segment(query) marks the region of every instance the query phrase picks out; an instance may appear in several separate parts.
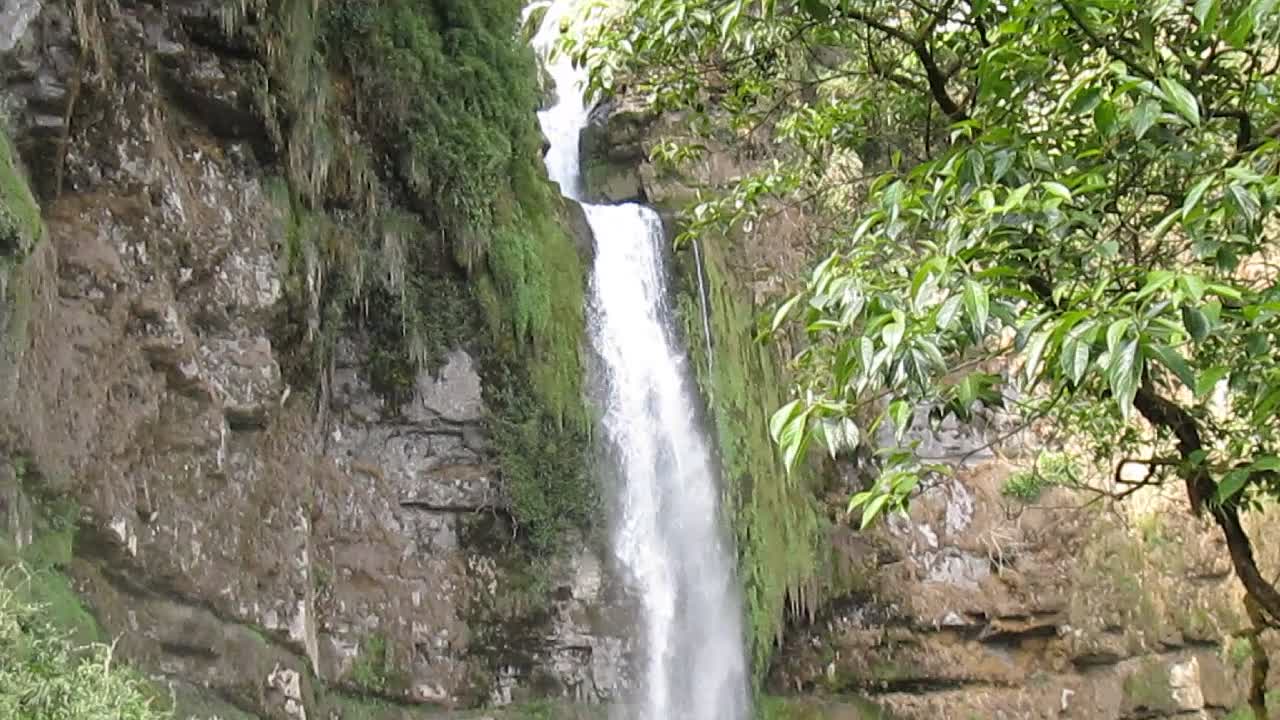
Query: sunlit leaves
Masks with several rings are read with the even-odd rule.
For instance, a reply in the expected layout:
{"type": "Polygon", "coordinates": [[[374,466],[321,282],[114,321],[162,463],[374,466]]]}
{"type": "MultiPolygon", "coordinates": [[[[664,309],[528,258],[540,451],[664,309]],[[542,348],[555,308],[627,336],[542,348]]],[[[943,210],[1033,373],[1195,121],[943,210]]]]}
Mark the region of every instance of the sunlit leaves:
{"type": "Polygon", "coordinates": [[[1194,95],[1178,81],[1171,77],[1160,77],[1159,84],[1161,94],[1164,100],[1174,108],[1176,112],[1193,125],[1198,125],[1200,121],[1200,110],[1199,103],[1194,95]]]}
{"type": "Polygon", "coordinates": [[[963,294],[963,302],[970,324],[971,331],[975,337],[982,337],[985,333],[989,315],[990,301],[986,288],[977,282],[971,280],[965,282],[963,294]]]}
{"type": "Polygon", "coordinates": [[[1280,75],[1270,71],[1280,27],[1273,0],[1225,0],[1072,2],[1078,18],[1052,0],[960,3],[946,22],[931,22],[930,4],[903,0],[863,3],[814,0],[803,4],[638,0],[610,36],[632,83],[656,109],[679,109],[692,134],[714,135],[710,106],[737,136],[779,141],[767,165],[743,175],[718,194],[704,193],[682,223],[685,236],[731,234],[775,207],[813,215],[828,238],[815,269],[767,319],[770,332],[798,343],[796,401],[778,412],[770,429],[789,467],[804,461],[807,437],[818,437],[830,452],[883,442],[878,480],[850,504],[856,520],[868,521],[904,506],[922,474],[912,446],[917,418],[969,420],[981,409],[1015,403],[1022,412],[1041,412],[1100,456],[1145,444],[1173,454],[1176,440],[1139,417],[1139,393],[1158,395],[1203,421],[1204,465],[1225,485],[1224,502],[1252,496],[1260,485],[1254,459],[1278,455],[1280,292],[1276,284],[1280,141],[1267,132],[1280,125],[1280,75]],[[882,27],[925,35],[948,73],[947,91],[963,113],[946,117],[927,81],[918,49],[882,27]],[[827,171],[840,152],[858,155],[862,177],[840,190],[827,171]]]}

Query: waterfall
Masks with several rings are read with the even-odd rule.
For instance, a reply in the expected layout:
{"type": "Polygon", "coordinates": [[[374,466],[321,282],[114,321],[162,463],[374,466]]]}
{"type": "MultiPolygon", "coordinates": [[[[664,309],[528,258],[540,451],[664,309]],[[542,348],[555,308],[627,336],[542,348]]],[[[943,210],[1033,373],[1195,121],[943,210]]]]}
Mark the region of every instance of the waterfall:
{"type": "MultiPolygon", "coordinates": [[[[732,544],[722,522],[716,469],[698,414],[688,362],[675,334],[663,259],[664,231],[656,211],[638,204],[582,205],[596,241],[590,291],[589,330],[591,346],[600,359],[599,384],[603,389],[602,430],[619,477],[611,526],[614,555],[639,600],[641,643],[644,656],[634,716],[640,720],[745,720],[749,714],[749,688],[740,593],[732,567],[732,544]]],[[[575,2],[562,0],[552,3],[533,42],[558,90],[556,104],[538,115],[550,144],[545,164],[565,196],[579,201],[583,196],[580,172],[579,139],[591,108],[583,99],[584,73],[550,51],[575,2]]]]}

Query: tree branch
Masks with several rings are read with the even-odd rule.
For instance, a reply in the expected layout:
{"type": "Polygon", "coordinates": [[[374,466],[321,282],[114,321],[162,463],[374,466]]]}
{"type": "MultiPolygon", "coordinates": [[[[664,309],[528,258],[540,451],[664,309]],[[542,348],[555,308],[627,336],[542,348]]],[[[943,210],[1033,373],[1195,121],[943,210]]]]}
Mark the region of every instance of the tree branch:
{"type": "Polygon", "coordinates": [[[943,112],[954,121],[961,121],[969,119],[968,115],[950,95],[946,88],[947,76],[940,68],[927,42],[932,24],[926,25],[926,32],[918,37],[913,36],[903,29],[886,23],[858,10],[851,9],[844,11],[844,16],[874,29],[908,46],[920,62],[925,74],[931,96],[943,112]]]}
{"type": "Polygon", "coordinates": [[[1073,22],[1097,47],[1106,51],[1123,62],[1136,74],[1150,81],[1156,81],[1156,76],[1125,51],[1101,36],[1085,19],[1071,3],[1064,1],[1061,6],[1073,22]]]}
{"type": "Polygon", "coordinates": [[[1270,620],[1270,624],[1280,625],[1280,591],[1264,578],[1257,566],[1251,542],[1241,523],[1238,508],[1233,501],[1210,502],[1217,490],[1217,485],[1203,464],[1190,464],[1190,459],[1204,450],[1197,420],[1183,408],[1157,393],[1148,380],[1137,392],[1133,406],[1153,425],[1171,432],[1176,438],[1179,453],[1188,463],[1182,472],[1192,510],[1199,515],[1207,506],[1212,517],[1223,533],[1235,571],[1249,597],[1270,620]]]}
{"type": "Polygon", "coordinates": [[[1248,113],[1240,109],[1214,109],[1209,112],[1210,117],[1235,119],[1238,123],[1237,127],[1236,148],[1237,152],[1245,152],[1252,142],[1252,122],[1248,113]]]}

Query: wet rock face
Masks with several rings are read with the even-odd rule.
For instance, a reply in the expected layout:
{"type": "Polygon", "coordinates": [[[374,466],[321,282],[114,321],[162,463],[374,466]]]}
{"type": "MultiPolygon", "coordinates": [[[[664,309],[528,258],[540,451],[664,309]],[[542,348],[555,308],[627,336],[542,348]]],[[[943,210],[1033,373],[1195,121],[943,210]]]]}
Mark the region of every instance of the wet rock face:
{"type": "MultiPolygon", "coordinates": [[[[82,525],[68,572],[119,651],[147,670],[266,718],[342,717],[323,697],[335,687],[438,709],[548,696],[597,703],[617,696],[626,684],[629,654],[616,586],[596,542],[577,542],[573,554],[535,571],[516,542],[485,422],[484,380],[469,347],[454,348],[440,367],[418,375],[411,399],[393,409],[373,390],[364,371],[367,341],[359,336],[341,338],[325,396],[286,380],[276,328],[282,312],[284,217],[264,189],[275,152],[271,128],[257,115],[250,90],[263,71],[251,55],[217,35],[216,3],[98,3],[90,43],[80,44],[66,3],[17,0],[0,11],[0,71],[16,144],[43,199],[48,241],[31,259],[28,332],[16,363],[0,360],[0,495],[6,509],[25,507],[12,467],[22,457],[49,487],[78,501],[82,525]]],[[[11,517],[5,526],[29,538],[30,525],[11,517]]]]}
{"type": "MultiPolygon", "coordinates": [[[[1087,718],[1220,717],[1245,702],[1247,661],[1230,653],[1230,636],[1248,627],[1223,546],[1212,529],[1181,514],[1177,497],[1163,511],[1133,526],[1088,506],[1089,494],[1051,487],[1032,503],[1003,496],[1000,491],[1009,477],[1020,446],[998,448],[993,459],[959,466],[954,477],[937,479],[916,497],[909,517],[895,516],[869,537],[844,527],[835,529],[837,559],[857,578],[855,594],[831,602],[815,621],[792,627],[770,674],[769,685],[777,693],[863,693],[902,718],[1087,718]]],[[[985,432],[973,429],[966,444],[951,430],[946,444],[964,456],[988,443],[985,432]]]]}

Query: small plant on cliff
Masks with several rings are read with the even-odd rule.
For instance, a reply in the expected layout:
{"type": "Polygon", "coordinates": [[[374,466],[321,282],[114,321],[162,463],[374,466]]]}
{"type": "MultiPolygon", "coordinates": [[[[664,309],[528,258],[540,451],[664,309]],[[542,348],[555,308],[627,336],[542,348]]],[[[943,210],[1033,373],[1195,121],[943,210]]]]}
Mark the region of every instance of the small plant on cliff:
{"type": "Polygon", "coordinates": [[[404,685],[405,677],[396,668],[386,636],[380,633],[375,633],[361,642],[358,654],[352,666],[350,678],[353,683],[365,691],[377,694],[389,693],[404,685]]]}
{"type": "Polygon", "coordinates": [[[1025,502],[1036,502],[1046,488],[1057,486],[1070,486],[1076,483],[1076,471],[1070,457],[1061,452],[1042,452],[1033,467],[1014,472],[1001,487],[1001,495],[1025,502]]]}

